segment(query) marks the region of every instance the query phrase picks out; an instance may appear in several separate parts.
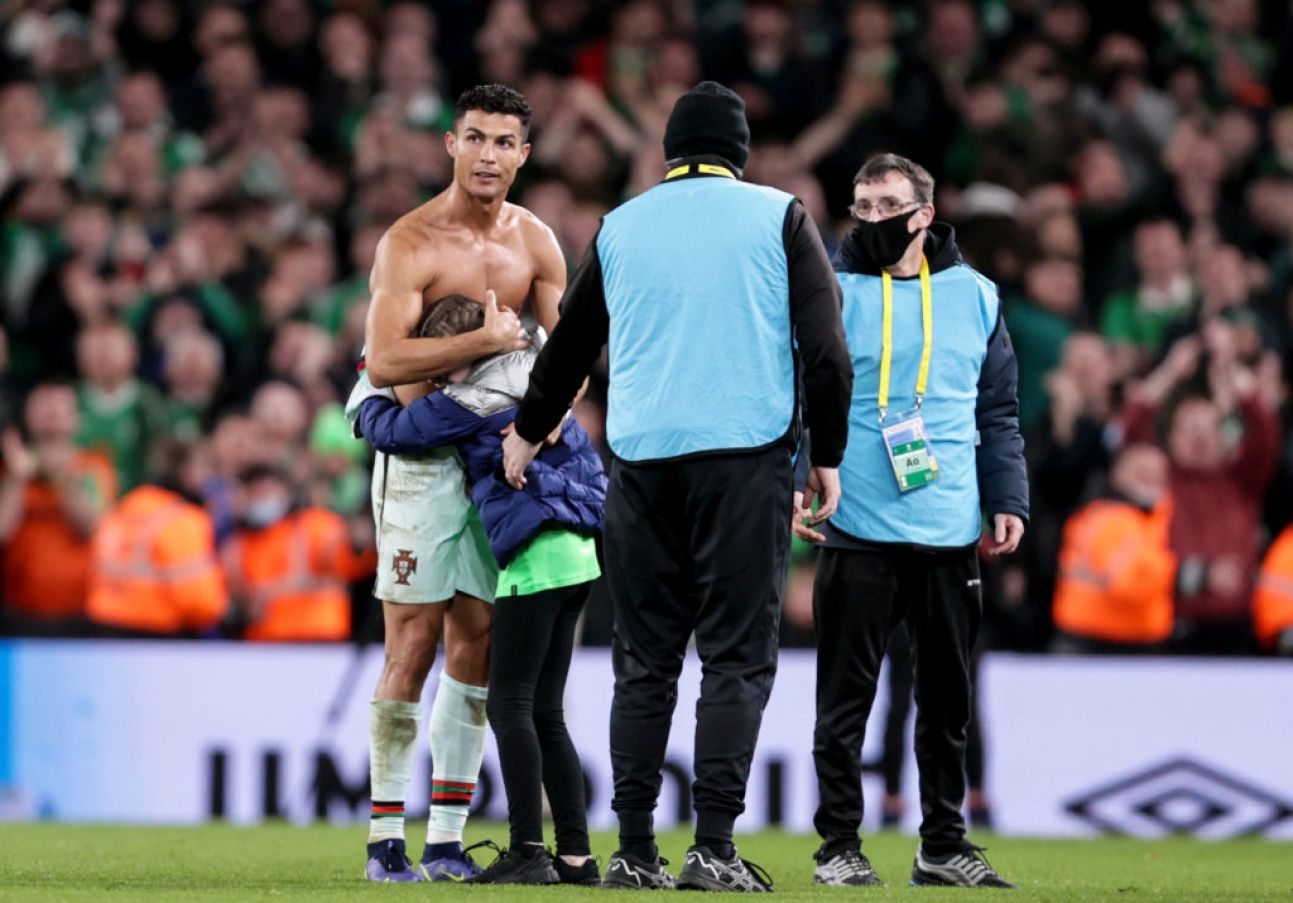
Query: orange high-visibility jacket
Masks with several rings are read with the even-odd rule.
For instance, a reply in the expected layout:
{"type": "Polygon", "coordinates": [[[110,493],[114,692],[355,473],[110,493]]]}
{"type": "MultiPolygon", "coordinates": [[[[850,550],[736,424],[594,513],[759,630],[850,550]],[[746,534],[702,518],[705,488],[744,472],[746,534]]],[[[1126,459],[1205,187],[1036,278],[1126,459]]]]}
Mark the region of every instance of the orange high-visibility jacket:
{"type": "Polygon", "coordinates": [[[1262,565],[1254,598],[1254,627],[1259,640],[1264,647],[1273,648],[1280,633],[1293,627],[1293,527],[1288,527],[1279,535],[1268,551],[1262,565]]]}
{"type": "Polygon", "coordinates": [[[216,556],[213,523],[205,509],[168,490],[153,486],[142,486],[127,494],[116,508],[102,519],[93,538],[87,613],[92,620],[117,627],[160,634],[174,634],[208,629],[220,621],[228,607],[228,593],[216,556]]]}
{"type": "MultiPolygon", "coordinates": [[[[0,600],[12,610],[40,618],[58,619],[85,615],[91,540],[79,532],[65,514],[59,492],[45,479],[29,481],[25,489],[21,523],[0,553],[0,600]]],[[[95,452],[79,452],[74,459],[74,474],[90,492],[97,511],[107,511],[116,497],[116,472],[110,460],[95,452]]]]}
{"type": "Polygon", "coordinates": [[[351,548],[345,521],[340,515],[322,508],[308,508],[295,512],[263,530],[240,530],[231,543],[226,560],[231,585],[250,621],[245,633],[246,639],[264,641],[324,641],[348,639],[352,623],[347,582],[375,569],[375,558],[370,555],[357,557],[351,548]]]}
{"type": "Polygon", "coordinates": [[[1059,560],[1060,568],[1053,605],[1055,627],[1069,633],[1102,641],[1127,644],[1154,644],[1170,637],[1174,620],[1174,595],[1177,561],[1167,542],[1172,506],[1165,500],[1148,513],[1130,503],[1114,500],[1096,500],[1075,513],[1065,527],[1059,560]]]}

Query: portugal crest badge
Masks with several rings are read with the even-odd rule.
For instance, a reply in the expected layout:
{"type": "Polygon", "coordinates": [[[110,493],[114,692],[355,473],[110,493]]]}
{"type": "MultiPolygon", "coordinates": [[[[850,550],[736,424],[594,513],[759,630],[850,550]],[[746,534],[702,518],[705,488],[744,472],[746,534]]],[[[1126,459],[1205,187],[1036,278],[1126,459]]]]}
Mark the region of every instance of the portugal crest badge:
{"type": "Polygon", "coordinates": [[[417,558],[411,554],[411,550],[400,549],[393,560],[393,570],[397,576],[396,583],[400,585],[409,585],[409,577],[417,571],[417,558]]]}

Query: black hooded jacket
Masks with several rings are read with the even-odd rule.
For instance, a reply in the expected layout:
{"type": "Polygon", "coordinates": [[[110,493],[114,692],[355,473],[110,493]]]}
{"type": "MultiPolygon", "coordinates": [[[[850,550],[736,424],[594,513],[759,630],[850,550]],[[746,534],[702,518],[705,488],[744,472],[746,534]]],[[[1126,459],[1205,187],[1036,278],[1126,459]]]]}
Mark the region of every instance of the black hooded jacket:
{"type": "MultiPolygon", "coordinates": [[[[981,505],[986,515],[1015,514],[1027,521],[1029,514],[1029,493],[1022,435],[1019,430],[1017,390],[1017,361],[1003,317],[999,311],[996,326],[989,339],[977,386],[976,423],[977,432],[976,465],[981,505]]],[[[937,222],[930,226],[925,239],[925,252],[931,274],[965,263],[956,244],[954,228],[948,224],[937,222]]],[[[880,277],[881,266],[865,251],[855,230],[846,236],[834,262],[836,271],[880,277]]],[[[832,530],[827,545],[854,545],[847,537],[841,537],[838,530],[832,530]]]]}

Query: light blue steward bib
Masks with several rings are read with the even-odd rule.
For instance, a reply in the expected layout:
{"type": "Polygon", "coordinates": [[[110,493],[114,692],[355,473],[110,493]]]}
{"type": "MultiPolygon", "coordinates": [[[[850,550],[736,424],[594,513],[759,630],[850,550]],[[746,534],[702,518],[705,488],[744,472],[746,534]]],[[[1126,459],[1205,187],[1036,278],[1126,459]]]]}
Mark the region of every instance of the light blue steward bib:
{"type": "MultiPolygon", "coordinates": [[[[900,493],[882,434],[877,403],[882,330],[882,279],[876,276],[837,272],[843,293],[843,319],[855,375],[847,447],[841,467],[842,501],[831,523],[849,535],[868,541],[948,548],[969,546],[979,540],[981,521],[976,464],[976,408],[980,373],[998,316],[999,300],[995,285],[966,264],[960,264],[931,275],[932,334],[933,341],[927,393],[921,410],[931,452],[938,461],[939,479],[913,492],[900,493]]],[[[889,422],[912,407],[923,341],[919,279],[893,280],[893,342],[889,422]]]]}
{"type": "Polygon", "coordinates": [[[783,227],[791,195],[723,177],[699,177],[662,183],[606,215],[597,242],[609,319],[609,385],[607,437],[615,456],[629,462],[647,462],[706,452],[757,448],[773,443],[789,431],[795,412],[794,360],[783,227]]]}

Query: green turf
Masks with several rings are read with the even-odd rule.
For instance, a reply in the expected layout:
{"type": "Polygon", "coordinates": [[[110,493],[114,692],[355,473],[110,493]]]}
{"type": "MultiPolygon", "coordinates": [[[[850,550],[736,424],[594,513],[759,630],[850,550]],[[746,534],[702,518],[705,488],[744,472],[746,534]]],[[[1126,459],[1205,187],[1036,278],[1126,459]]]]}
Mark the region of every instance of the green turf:
{"type": "MultiPolygon", "coordinates": [[[[442,885],[372,886],[362,882],[364,830],[293,826],[167,828],[37,825],[0,825],[0,901],[341,900],[446,896],[483,902],[498,900],[585,901],[607,895],[592,889],[459,887],[442,885]]],[[[1181,839],[1154,841],[1123,840],[1055,841],[987,839],[993,864],[1024,889],[1008,899],[1056,901],[1135,900],[1196,901],[1293,899],[1293,846],[1250,840],[1211,844],[1181,839]]],[[[876,889],[813,888],[810,879],[814,838],[769,832],[737,838],[743,855],[771,871],[781,900],[949,900],[1001,891],[907,888],[914,839],[888,834],[867,839],[866,850],[889,887],[876,889]]],[[[684,834],[663,835],[660,848],[678,866],[688,841],[684,834]]],[[[469,840],[505,836],[500,825],[473,825],[469,840]]],[[[613,849],[613,837],[598,834],[593,845],[604,859],[613,849]]]]}

